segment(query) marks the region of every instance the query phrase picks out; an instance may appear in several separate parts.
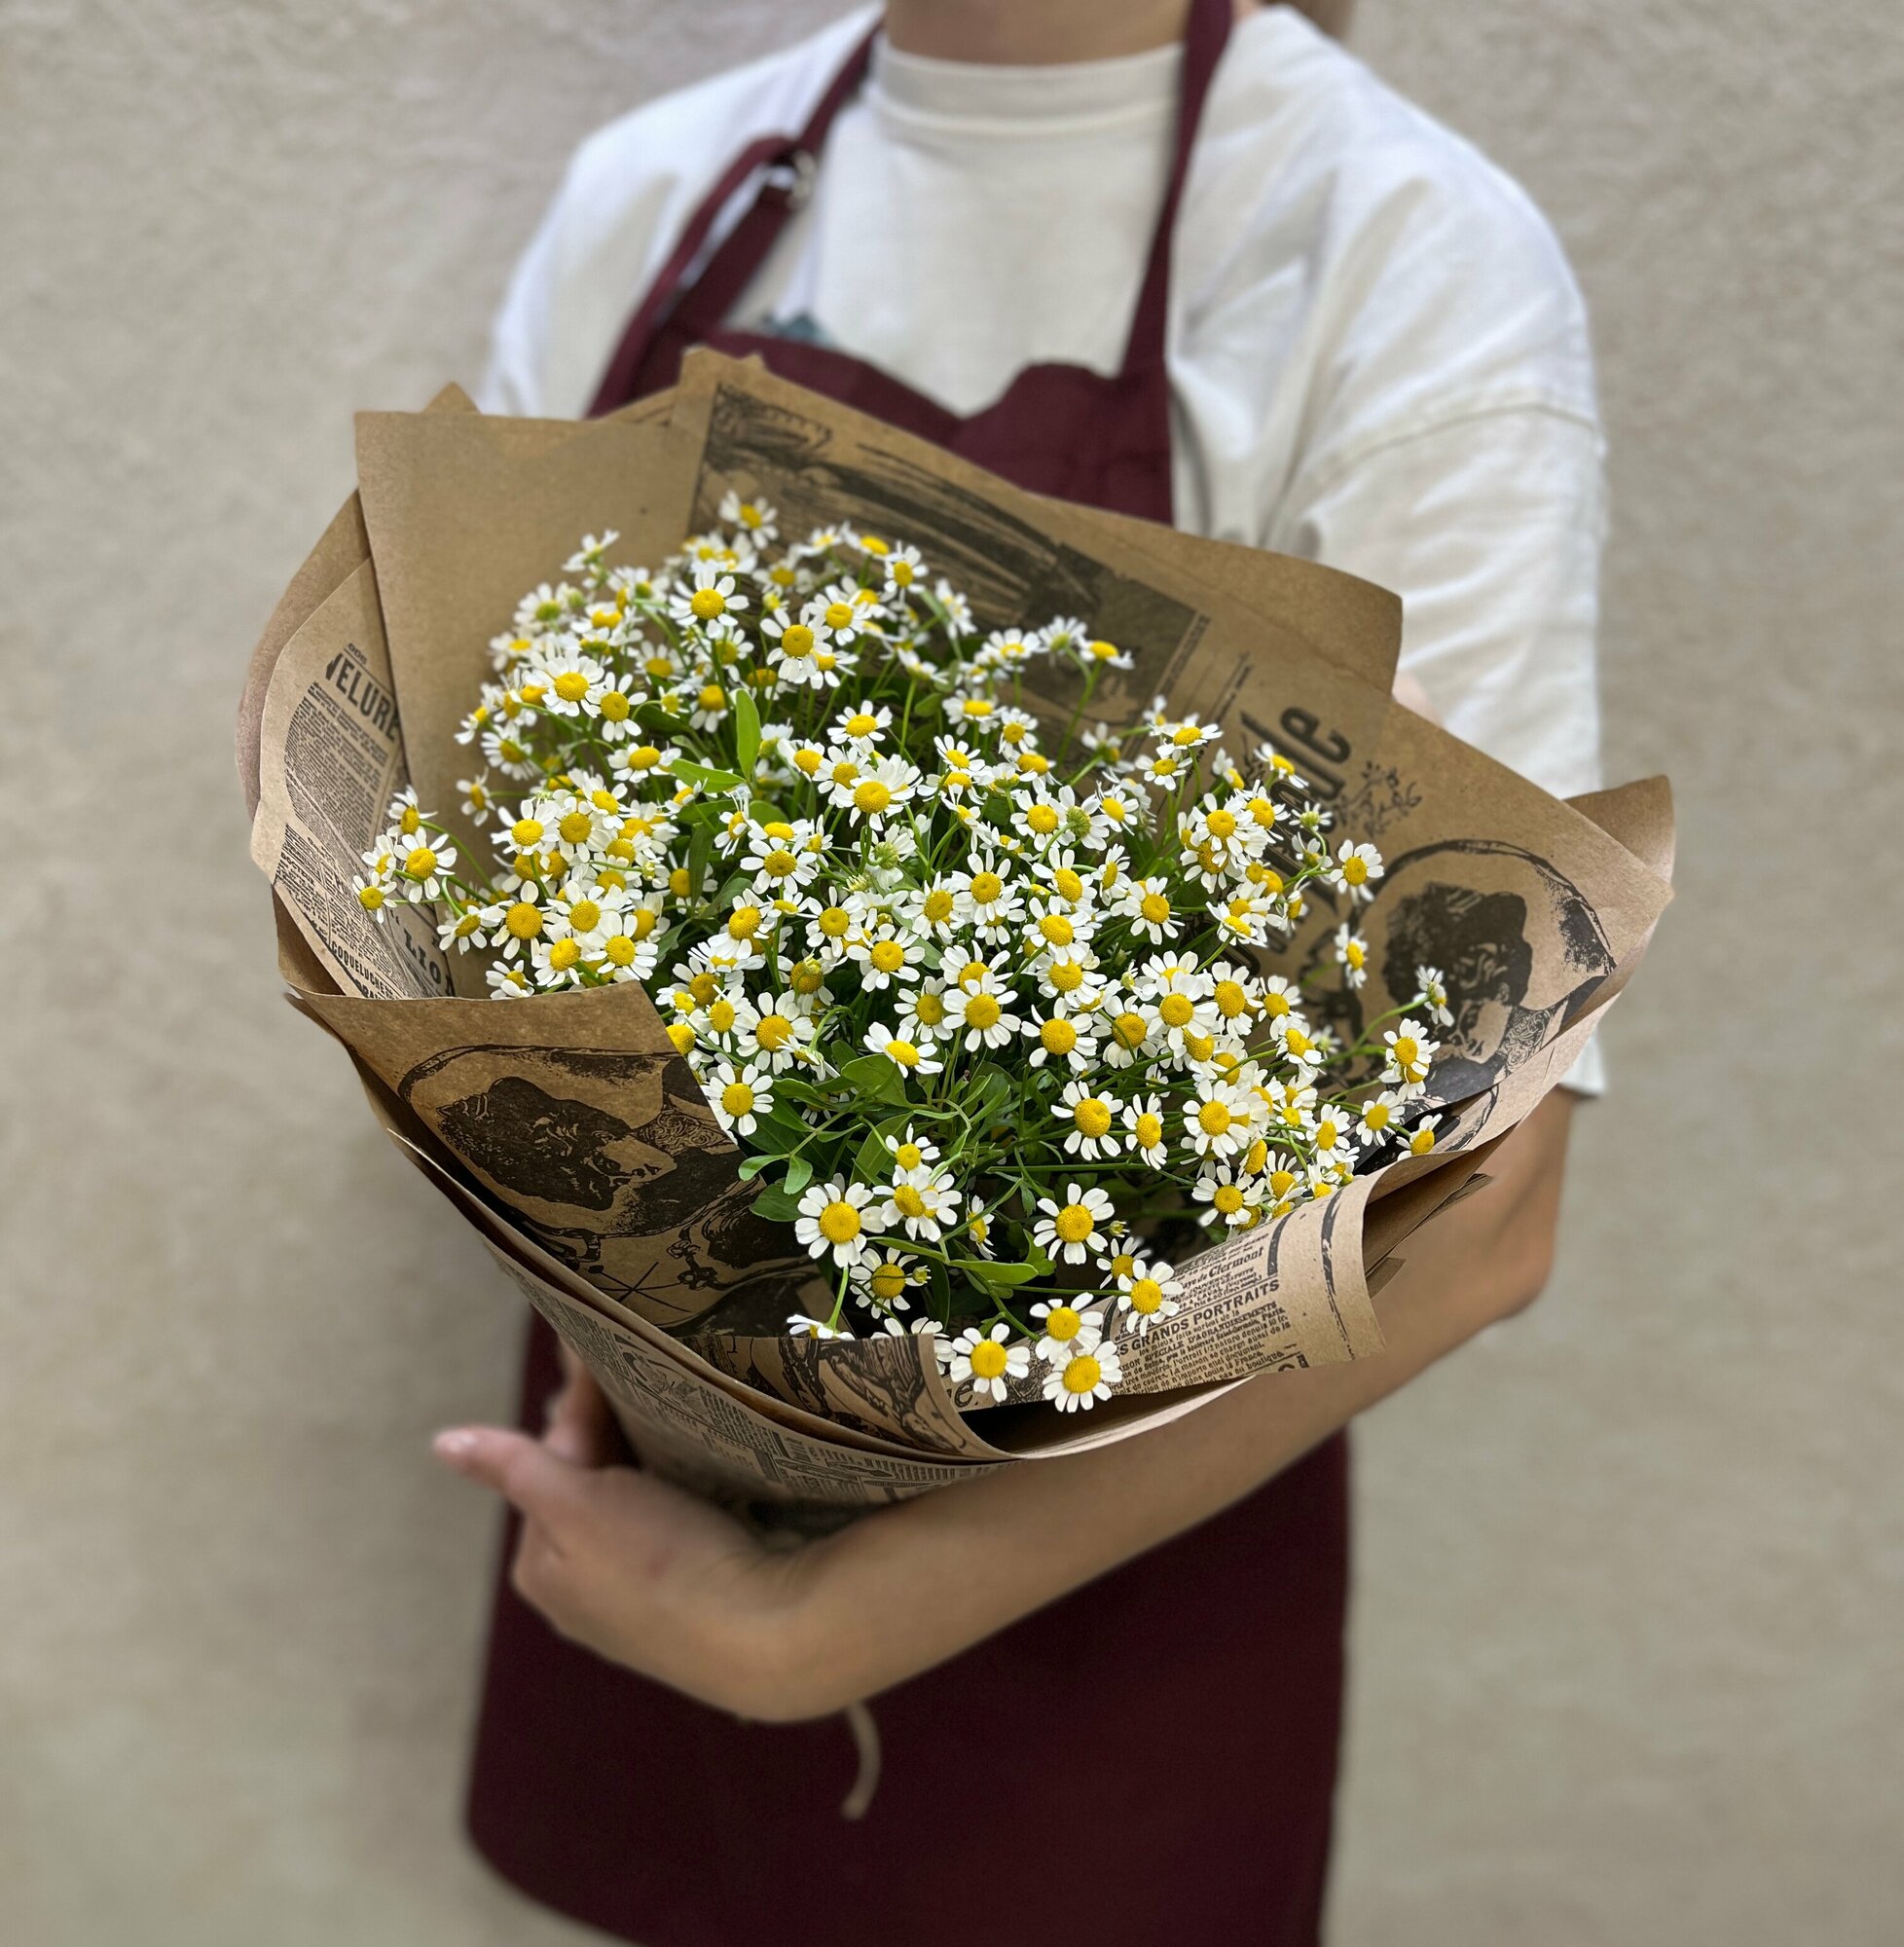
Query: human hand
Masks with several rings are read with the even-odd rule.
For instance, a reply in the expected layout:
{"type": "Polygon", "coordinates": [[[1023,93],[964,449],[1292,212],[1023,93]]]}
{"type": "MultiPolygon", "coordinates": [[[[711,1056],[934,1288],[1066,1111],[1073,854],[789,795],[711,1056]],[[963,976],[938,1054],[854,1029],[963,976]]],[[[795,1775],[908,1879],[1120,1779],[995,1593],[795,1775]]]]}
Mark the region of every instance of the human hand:
{"type": "Polygon", "coordinates": [[[433,1451],[458,1472],[504,1496],[522,1515],[522,1531],[510,1572],[514,1588],[563,1635],[716,1708],[769,1721],[810,1714],[799,1678],[808,1663],[798,1551],[772,1550],[742,1524],[694,1495],[628,1463],[609,1406],[589,1372],[564,1347],[565,1382],[539,1440],[515,1429],[478,1426],[450,1429],[436,1436],[433,1451]]]}

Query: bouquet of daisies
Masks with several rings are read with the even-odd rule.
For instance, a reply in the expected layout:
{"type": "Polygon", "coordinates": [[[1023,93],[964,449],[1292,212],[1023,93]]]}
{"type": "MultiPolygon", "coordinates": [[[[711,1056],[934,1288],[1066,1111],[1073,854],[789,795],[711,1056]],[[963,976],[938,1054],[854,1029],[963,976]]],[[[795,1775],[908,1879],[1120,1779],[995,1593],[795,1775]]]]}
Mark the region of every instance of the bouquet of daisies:
{"type": "Polygon", "coordinates": [[[358,488],[286,592],[251,663],[238,753],[292,1000],[347,1047],[380,1122],[603,1384],[643,1461],[708,1492],[805,1509],[864,1506],[1145,1429],[1260,1372],[1379,1353],[1374,1295],[1406,1246],[1565,1072],[1637,961],[1669,892],[1669,802],[1657,781],[1562,804],[1391,701],[1400,609],[1384,592],[1319,568],[1045,500],[752,367],[695,353],[677,391],[590,425],[484,419],[460,400],[359,420],[358,488]]]}
{"type": "Polygon", "coordinates": [[[1155,702],[1122,732],[1089,720],[1097,681],[1132,659],[1075,617],[978,633],[967,599],[907,544],[845,527],[777,545],[775,509],[726,496],[722,520],[654,569],[618,560],[615,533],[589,536],[490,643],[495,671],[456,734],[482,760],[458,786],[464,814],[494,837],[480,868],[410,789],[398,796],[354,886],[375,920],[399,903],[427,905],[446,952],[477,955],[498,1000],[641,981],[759,1191],[754,1213],[785,1222],[830,1277],[830,1304],[787,1317],[791,1334],[932,1333],[952,1378],[1001,1402],[1017,1380],[1066,1411],[1108,1398],[1120,1378],[1118,1341],[1177,1312],[1183,1288],[1173,1252],[1278,1218],[1397,1156],[1431,1152],[1439,1117],[1425,1107],[1438,1023],[1451,1019],[1440,971],[1420,966],[1415,994],[1368,1020],[1352,1044],[1311,1017],[1303,979],[1270,971],[1319,884],[1342,905],[1326,977],[1361,987],[1369,949],[1352,917],[1382,880],[1380,853],[1336,824],[1273,745],[1232,757],[1217,726],[1155,702]],[[1041,665],[1060,666],[1077,699],[1062,720],[1041,720],[1024,698],[1058,686],[1041,665]]]}

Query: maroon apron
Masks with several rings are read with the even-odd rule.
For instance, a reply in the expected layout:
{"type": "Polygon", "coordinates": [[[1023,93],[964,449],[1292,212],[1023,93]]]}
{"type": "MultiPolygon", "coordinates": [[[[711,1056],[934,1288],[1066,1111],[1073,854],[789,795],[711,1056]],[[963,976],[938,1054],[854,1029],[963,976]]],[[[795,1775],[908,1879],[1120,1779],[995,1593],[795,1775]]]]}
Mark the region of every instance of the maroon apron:
{"type": "MultiPolygon", "coordinates": [[[[839,1810],[859,1769],[856,1744],[843,1717],[788,1726],[742,1723],[567,1643],[514,1595],[506,1577],[517,1523],[505,1533],[468,1810],[474,1841],[499,1873],[544,1904],[646,1947],[1147,1947],[1171,1939],[1294,1947],[1318,1939],[1337,1756],[1348,1561],[1346,1443],[1339,1436],[1238,1504],[871,1703],[884,1759],[869,1809],[850,1822],[839,1810]]],[[[1172,519],[1170,405],[1164,344],[1172,234],[1199,112],[1229,27],[1231,0],[1192,0],[1174,161],[1120,372],[1108,378],[1070,364],[1029,366],[987,411],[963,419],[872,366],[822,347],[722,328],[808,179],[834,114],[866,72],[870,36],[834,80],[802,134],[751,144],[704,202],[632,320],[602,384],[594,414],[672,385],[690,345],[761,355],[775,372],[941,445],[1032,490],[1162,522],[1172,519]],[[723,206],[757,174],[763,178],[748,212],[684,287],[723,206]]],[[[526,1360],[521,1424],[537,1429],[560,1378],[552,1334],[535,1318],[526,1360]]]]}

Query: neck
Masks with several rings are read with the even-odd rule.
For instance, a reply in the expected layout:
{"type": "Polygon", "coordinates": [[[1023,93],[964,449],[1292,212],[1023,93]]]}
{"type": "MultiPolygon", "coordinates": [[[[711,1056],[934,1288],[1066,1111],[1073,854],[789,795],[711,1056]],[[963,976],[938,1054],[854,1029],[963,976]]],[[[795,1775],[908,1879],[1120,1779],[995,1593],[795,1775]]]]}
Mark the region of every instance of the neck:
{"type": "Polygon", "coordinates": [[[1177,42],[1183,35],[1191,0],[888,0],[885,21],[886,41],[897,52],[945,60],[1007,65],[1039,65],[1079,62],[1136,55],[1177,42]]]}

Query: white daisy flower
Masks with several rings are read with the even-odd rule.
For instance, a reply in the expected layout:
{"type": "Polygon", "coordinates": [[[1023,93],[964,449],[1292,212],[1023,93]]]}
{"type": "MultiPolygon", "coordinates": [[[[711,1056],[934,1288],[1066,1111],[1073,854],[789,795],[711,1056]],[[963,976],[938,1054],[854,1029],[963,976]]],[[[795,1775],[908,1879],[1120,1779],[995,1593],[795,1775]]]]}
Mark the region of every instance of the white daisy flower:
{"type": "Polygon", "coordinates": [[[1152,1323],[1177,1314],[1183,1290],[1182,1280],[1168,1262],[1136,1257],[1117,1275],[1118,1306],[1129,1313],[1131,1329],[1140,1337],[1146,1336],[1152,1323]]]}
{"type": "Polygon", "coordinates": [[[1135,1096],[1124,1112],[1123,1121],[1132,1154],[1153,1166],[1160,1167],[1168,1158],[1167,1135],[1162,1098],[1156,1093],[1135,1096]]]}
{"type": "Polygon", "coordinates": [[[788,1336],[824,1340],[848,1340],[854,1336],[845,1326],[797,1312],[788,1315],[787,1324],[788,1336]]]}
{"type": "Polygon", "coordinates": [[[953,1339],[944,1353],[947,1375],[955,1383],[970,1381],[975,1390],[1001,1403],[1007,1400],[1008,1381],[1026,1378],[1030,1373],[1031,1350],[1022,1343],[1008,1344],[1009,1326],[1001,1320],[987,1331],[977,1326],[970,1327],[953,1339]]]}
{"type": "Polygon", "coordinates": [[[870,1234],[884,1228],[879,1209],[873,1206],[874,1190],[865,1185],[837,1177],[828,1183],[812,1185],[801,1197],[794,1228],[797,1241],[816,1259],[830,1254],[835,1263],[849,1267],[858,1262],[869,1246],[870,1234]]]}
{"type": "Polygon", "coordinates": [[[680,626],[699,625],[711,633],[723,624],[731,630],[735,614],[748,608],[749,597],[738,590],[734,575],[724,570],[721,563],[701,562],[694,567],[690,588],[671,596],[668,608],[672,619],[680,626]]]}
{"type": "Polygon", "coordinates": [[[1058,1103],[1053,1105],[1051,1113],[1066,1128],[1063,1146],[1067,1154],[1078,1155],[1088,1160],[1116,1156],[1124,1145],[1117,1125],[1120,1106],[1115,1098],[1095,1092],[1085,1081],[1075,1079],[1066,1084],[1058,1103]]]}
{"type": "Polygon", "coordinates": [[[1040,1068],[1049,1062],[1054,1070],[1068,1067],[1073,1074],[1082,1074],[1095,1064],[1097,1046],[1092,1017],[1088,1014],[1074,1016],[1059,1010],[1046,1017],[1026,1021],[1023,1031],[1037,1043],[1030,1056],[1030,1066],[1040,1068]]]}
{"type": "Polygon", "coordinates": [[[1449,1002],[1445,975],[1441,969],[1426,965],[1418,965],[1416,969],[1416,981],[1431,1020],[1439,1027],[1452,1026],[1454,1018],[1449,1002]]]}
{"type": "Polygon", "coordinates": [[[1381,856],[1374,846],[1344,839],[1326,874],[1328,883],[1360,902],[1373,898],[1373,884],[1383,876],[1384,867],[1381,856]]]}
{"type": "Polygon", "coordinates": [[[1187,1105],[1184,1114],[1185,1130],[1189,1148],[1196,1157],[1225,1158],[1237,1155],[1248,1147],[1258,1105],[1246,1090],[1227,1083],[1206,1080],[1199,1083],[1195,1098],[1187,1105]]]}
{"type": "Polygon", "coordinates": [[[1105,1227],[1116,1217],[1112,1198],[1101,1189],[1093,1186],[1088,1189],[1074,1182],[1067,1186],[1062,1202],[1049,1196],[1037,1199],[1039,1215],[1033,1227],[1033,1243],[1053,1259],[1080,1265],[1106,1247],[1105,1227]]]}
{"type": "Polygon", "coordinates": [[[1428,1039],[1422,1025],[1410,1017],[1403,1020],[1398,1027],[1384,1031],[1383,1040],[1386,1052],[1382,1082],[1398,1086],[1407,1100],[1420,1093],[1425,1085],[1433,1056],[1441,1045],[1428,1039]]]}
{"type": "Polygon", "coordinates": [[[1110,1399],[1114,1385],[1121,1379],[1120,1359],[1117,1345],[1109,1341],[1099,1341],[1079,1349],[1061,1363],[1052,1363],[1045,1377],[1044,1397],[1061,1411],[1089,1410],[1095,1403],[1110,1399]]]}
{"type": "Polygon", "coordinates": [[[961,1197],[951,1172],[924,1164],[914,1169],[897,1171],[890,1187],[882,1215],[883,1227],[889,1231],[902,1225],[908,1236],[937,1244],[946,1230],[956,1224],[961,1197]]]}
{"type": "Polygon", "coordinates": [[[1336,929],[1334,937],[1335,960],[1344,971],[1344,979],[1350,989],[1360,989],[1367,979],[1368,941],[1345,924],[1336,929]]]}
{"type": "Polygon", "coordinates": [[[750,1136],[754,1132],[758,1118],[773,1108],[772,1076],[751,1064],[740,1066],[724,1059],[716,1063],[711,1076],[704,1078],[702,1086],[720,1125],[731,1134],[750,1136]]]}
{"type": "Polygon", "coordinates": [[[866,1050],[889,1060],[905,1075],[931,1076],[942,1072],[943,1062],[938,1059],[934,1044],[929,1040],[915,1040],[896,1033],[883,1022],[874,1021],[865,1030],[866,1050]]]}
{"type": "Polygon", "coordinates": [[[948,1034],[955,1039],[962,1039],[967,1051],[1003,1047],[1024,1028],[1023,1021],[1009,1010],[1016,998],[1009,990],[1001,990],[994,975],[986,972],[970,988],[961,984],[944,991],[948,1034]]]}

